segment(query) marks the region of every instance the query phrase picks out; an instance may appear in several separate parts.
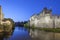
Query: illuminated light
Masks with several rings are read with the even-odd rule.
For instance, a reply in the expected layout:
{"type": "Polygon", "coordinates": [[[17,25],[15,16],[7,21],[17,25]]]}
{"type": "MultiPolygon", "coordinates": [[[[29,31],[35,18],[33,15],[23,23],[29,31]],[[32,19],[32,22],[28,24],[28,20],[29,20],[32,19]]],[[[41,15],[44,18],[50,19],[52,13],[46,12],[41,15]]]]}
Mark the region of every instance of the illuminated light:
{"type": "Polygon", "coordinates": [[[46,24],[47,23],[49,23],[50,19],[49,17],[45,17],[46,24]]]}
{"type": "Polygon", "coordinates": [[[34,23],[37,24],[38,20],[36,18],[34,23]]]}
{"type": "Polygon", "coordinates": [[[31,18],[34,20],[34,17],[31,18]]]}
{"type": "Polygon", "coordinates": [[[10,21],[6,21],[6,23],[11,24],[11,22],[10,21]]]}

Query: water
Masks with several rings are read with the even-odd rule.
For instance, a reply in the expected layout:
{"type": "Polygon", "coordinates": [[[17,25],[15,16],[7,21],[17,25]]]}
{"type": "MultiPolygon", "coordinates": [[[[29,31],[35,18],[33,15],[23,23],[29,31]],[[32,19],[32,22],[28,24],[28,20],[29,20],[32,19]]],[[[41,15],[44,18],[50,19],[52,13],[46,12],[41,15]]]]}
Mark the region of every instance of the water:
{"type": "Polygon", "coordinates": [[[5,38],[3,39],[5,40],[31,40],[31,37],[30,37],[27,29],[23,27],[15,27],[14,31],[13,31],[12,35],[9,36],[11,37],[5,38]]]}
{"type": "Polygon", "coordinates": [[[41,31],[36,29],[32,30],[33,29],[27,29],[23,27],[15,27],[14,31],[13,29],[12,32],[7,33],[3,34],[5,33],[0,33],[0,40],[60,40],[60,33],[49,32],[41,31]]]}

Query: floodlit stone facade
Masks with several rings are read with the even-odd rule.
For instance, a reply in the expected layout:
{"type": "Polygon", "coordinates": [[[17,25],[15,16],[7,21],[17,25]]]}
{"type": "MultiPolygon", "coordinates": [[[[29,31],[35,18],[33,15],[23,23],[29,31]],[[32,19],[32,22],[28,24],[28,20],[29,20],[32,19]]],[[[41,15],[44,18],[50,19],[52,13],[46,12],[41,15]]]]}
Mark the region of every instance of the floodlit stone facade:
{"type": "Polygon", "coordinates": [[[1,25],[6,24],[8,25],[11,24],[10,21],[2,21],[4,20],[4,16],[2,12],[2,8],[0,4],[0,24],[3,24],[1,25]]]}
{"type": "Polygon", "coordinates": [[[2,24],[2,20],[4,19],[4,14],[3,16],[1,5],[0,7],[0,24],[2,24]]]}
{"type": "Polygon", "coordinates": [[[33,14],[35,15],[31,16],[30,21],[30,23],[31,28],[34,24],[35,27],[46,28],[60,28],[60,16],[54,15],[52,15],[52,10],[45,8],[38,14],[33,14]]]}

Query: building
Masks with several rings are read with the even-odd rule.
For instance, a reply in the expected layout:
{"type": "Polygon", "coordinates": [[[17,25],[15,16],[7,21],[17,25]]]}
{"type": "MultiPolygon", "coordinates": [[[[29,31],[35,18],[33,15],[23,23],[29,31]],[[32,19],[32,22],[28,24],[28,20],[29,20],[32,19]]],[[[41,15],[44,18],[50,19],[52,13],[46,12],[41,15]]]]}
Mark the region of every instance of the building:
{"type": "Polygon", "coordinates": [[[4,19],[4,16],[2,12],[2,7],[0,5],[0,24],[2,24],[2,20],[4,19]]]}
{"type": "Polygon", "coordinates": [[[33,14],[35,15],[31,16],[30,21],[30,23],[31,28],[34,24],[35,27],[46,28],[60,28],[60,16],[54,15],[52,15],[52,10],[45,8],[38,14],[33,14]]]}
{"type": "Polygon", "coordinates": [[[4,18],[4,16],[2,12],[2,8],[0,4],[0,24],[3,24],[1,25],[6,24],[8,25],[11,24],[9,20],[7,20],[7,22],[4,18]],[[5,21],[3,21],[4,19],[5,21]]]}
{"type": "Polygon", "coordinates": [[[12,32],[12,30],[14,27],[14,23],[12,19],[10,18],[4,18],[4,16],[2,12],[2,7],[0,5],[0,32],[8,32],[6,33],[12,32]]]}

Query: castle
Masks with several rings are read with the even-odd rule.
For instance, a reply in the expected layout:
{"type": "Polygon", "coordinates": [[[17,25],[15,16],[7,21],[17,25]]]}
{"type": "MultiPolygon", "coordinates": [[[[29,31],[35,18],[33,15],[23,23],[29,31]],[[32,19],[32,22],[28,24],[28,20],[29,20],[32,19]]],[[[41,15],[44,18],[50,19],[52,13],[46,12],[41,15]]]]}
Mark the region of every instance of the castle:
{"type": "Polygon", "coordinates": [[[31,16],[30,21],[30,23],[29,21],[31,28],[32,26],[33,24],[34,26],[34,27],[47,28],[60,28],[60,16],[54,15],[52,15],[52,10],[45,8],[38,14],[33,14],[35,15],[31,16]]]}

